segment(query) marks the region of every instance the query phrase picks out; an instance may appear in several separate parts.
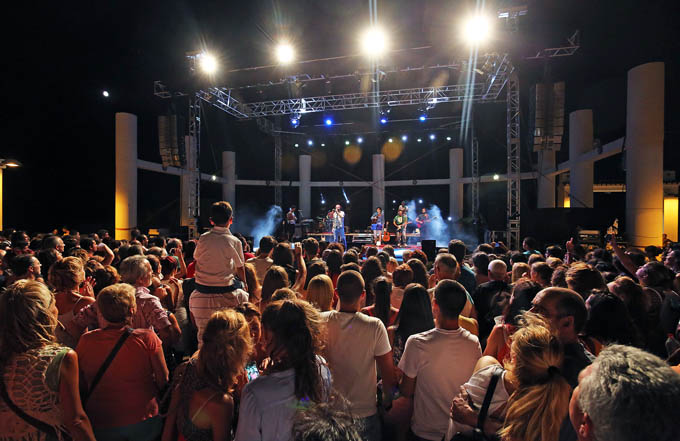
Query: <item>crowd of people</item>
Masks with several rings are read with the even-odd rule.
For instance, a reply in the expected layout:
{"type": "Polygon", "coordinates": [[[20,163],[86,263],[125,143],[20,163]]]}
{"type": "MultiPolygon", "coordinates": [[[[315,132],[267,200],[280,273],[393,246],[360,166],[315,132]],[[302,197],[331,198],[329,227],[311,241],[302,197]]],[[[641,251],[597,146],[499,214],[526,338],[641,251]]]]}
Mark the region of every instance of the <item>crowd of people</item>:
{"type": "Polygon", "coordinates": [[[308,238],[297,245],[263,236],[254,254],[244,236],[231,232],[232,207],[222,200],[211,207],[211,230],[195,240],[146,236],[133,229],[130,240],[114,240],[105,229],[87,236],[6,232],[0,239],[0,441],[37,440],[175,441],[340,440],[445,440],[498,439],[511,441],[592,440],[676,440],[680,431],[680,244],[669,243],[663,248],[625,249],[613,239],[607,248],[588,250],[572,241],[544,246],[528,236],[521,250],[508,250],[502,243],[482,244],[471,250],[456,238],[430,258],[420,250],[407,250],[399,263],[391,246],[357,248],[308,238]]]}

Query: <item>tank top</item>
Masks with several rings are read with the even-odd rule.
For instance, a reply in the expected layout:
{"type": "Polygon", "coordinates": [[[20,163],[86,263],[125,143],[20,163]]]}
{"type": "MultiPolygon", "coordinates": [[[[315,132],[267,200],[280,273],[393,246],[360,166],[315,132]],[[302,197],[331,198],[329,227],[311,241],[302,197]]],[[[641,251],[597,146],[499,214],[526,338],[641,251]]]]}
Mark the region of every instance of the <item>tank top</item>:
{"type": "MultiPolygon", "coordinates": [[[[59,437],[64,429],[61,412],[58,404],[59,400],[59,378],[61,363],[69,348],[56,344],[50,344],[15,356],[3,367],[2,372],[4,382],[9,396],[16,406],[29,415],[54,427],[59,437]]],[[[46,435],[19,417],[0,398],[0,441],[41,441],[46,439],[46,435]]]]}
{"type": "Polygon", "coordinates": [[[210,400],[220,392],[216,391],[192,414],[190,414],[190,406],[191,398],[194,392],[207,388],[211,388],[210,385],[199,377],[196,363],[197,359],[190,359],[187,363],[180,387],[180,405],[178,423],[178,428],[179,432],[186,441],[213,441],[212,428],[205,429],[197,427],[193,424],[193,420],[203,409],[210,400]]]}

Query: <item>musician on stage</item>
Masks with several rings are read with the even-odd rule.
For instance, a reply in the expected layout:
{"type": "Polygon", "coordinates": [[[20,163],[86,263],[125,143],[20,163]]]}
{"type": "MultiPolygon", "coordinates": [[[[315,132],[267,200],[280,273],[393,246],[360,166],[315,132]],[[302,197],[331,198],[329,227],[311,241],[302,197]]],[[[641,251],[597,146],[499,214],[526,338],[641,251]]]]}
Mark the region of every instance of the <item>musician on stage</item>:
{"type": "Polygon", "coordinates": [[[284,225],[287,240],[290,241],[294,237],[295,233],[295,228],[297,221],[297,217],[295,212],[296,210],[296,206],[290,206],[289,212],[286,213],[285,226],[284,225]]]}
{"type": "Polygon", "coordinates": [[[341,205],[337,204],[334,210],[329,213],[329,216],[332,222],[332,229],[334,238],[334,242],[342,243],[346,250],[347,246],[344,228],[344,222],[345,212],[341,210],[341,205]]]}
{"type": "Polygon", "coordinates": [[[408,216],[408,208],[407,201],[405,200],[403,200],[400,205],[399,204],[398,210],[402,211],[405,216],[408,216]]]}
{"type": "Polygon", "coordinates": [[[416,223],[417,227],[420,231],[421,240],[428,238],[429,234],[429,224],[431,220],[426,208],[423,207],[421,212],[416,218],[416,223]]]}
{"type": "Polygon", "coordinates": [[[372,229],[374,243],[378,243],[380,240],[383,227],[384,223],[384,215],[381,207],[377,207],[376,210],[371,217],[371,231],[372,229]]]}
{"type": "Polygon", "coordinates": [[[393,222],[394,225],[397,229],[396,233],[397,237],[397,242],[399,246],[405,246],[406,240],[406,226],[408,223],[408,218],[403,209],[399,209],[398,214],[394,217],[393,222]]]}

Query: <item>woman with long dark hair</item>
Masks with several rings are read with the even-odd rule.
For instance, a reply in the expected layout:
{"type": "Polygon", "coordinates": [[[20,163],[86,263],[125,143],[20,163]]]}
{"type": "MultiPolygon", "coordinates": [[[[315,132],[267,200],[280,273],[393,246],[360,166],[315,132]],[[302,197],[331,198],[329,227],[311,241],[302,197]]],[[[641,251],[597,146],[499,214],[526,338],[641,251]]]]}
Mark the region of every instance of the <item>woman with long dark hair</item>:
{"type": "Polygon", "coordinates": [[[393,351],[395,366],[399,363],[406,342],[411,335],[426,331],[434,328],[434,320],[432,312],[431,300],[426,288],[422,285],[417,283],[411,283],[405,288],[402,304],[396,319],[397,324],[388,328],[388,334],[393,351]]]}
{"type": "Polygon", "coordinates": [[[371,289],[375,296],[375,303],[362,309],[361,312],[370,316],[379,318],[387,328],[395,323],[399,310],[391,305],[390,297],[392,289],[392,284],[385,276],[380,276],[373,281],[371,289]]]}
{"type": "Polygon", "coordinates": [[[365,306],[372,306],[376,298],[373,291],[373,281],[379,277],[386,275],[378,257],[369,257],[364,263],[361,269],[361,275],[364,280],[366,289],[365,306]]]}
{"type": "Polygon", "coordinates": [[[428,287],[428,274],[427,269],[424,263],[420,259],[412,258],[408,260],[407,264],[411,269],[413,273],[413,277],[412,279],[413,283],[417,283],[421,285],[426,288],[428,287]]]}
{"type": "Polygon", "coordinates": [[[264,375],[250,382],[243,390],[237,431],[235,441],[249,441],[287,439],[292,430],[294,416],[297,409],[311,403],[328,401],[331,389],[331,373],[320,354],[322,344],[320,316],[317,310],[307,302],[299,300],[283,300],[269,304],[263,312],[262,319],[264,342],[271,361],[264,375]]]}

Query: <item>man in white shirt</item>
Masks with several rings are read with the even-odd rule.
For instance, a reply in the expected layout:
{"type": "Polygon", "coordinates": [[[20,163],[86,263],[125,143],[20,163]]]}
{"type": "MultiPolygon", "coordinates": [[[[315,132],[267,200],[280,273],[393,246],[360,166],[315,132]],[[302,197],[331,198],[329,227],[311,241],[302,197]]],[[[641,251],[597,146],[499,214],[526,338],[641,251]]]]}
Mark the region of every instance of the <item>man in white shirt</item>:
{"type": "Polygon", "coordinates": [[[449,407],[451,399],[458,394],[460,387],[471,377],[476,363],[482,354],[478,338],[459,326],[458,318],[466,302],[466,290],[460,283],[452,280],[443,280],[436,285],[432,308],[436,327],[429,331],[413,335],[407,340],[403,354],[398,367],[404,373],[400,386],[401,394],[407,397],[414,397],[414,409],[410,427],[415,440],[425,440],[440,441],[447,431],[449,416],[449,407]]]}
{"type": "Polygon", "coordinates": [[[340,311],[322,312],[322,318],[327,324],[326,347],[325,352],[332,373],[333,385],[349,402],[349,407],[352,415],[362,421],[362,440],[377,441],[381,438],[380,421],[377,413],[376,396],[376,364],[380,372],[383,383],[384,404],[391,403],[391,393],[395,383],[391,348],[385,327],[379,319],[360,313],[361,300],[365,295],[365,284],[359,272],[350,270],[342,273],[338,278],[336,291],[340,300],[340,311]]]}
{"type": "Polygon", "coordinates": [[[248,300],[247,286],[245,277],[244,260],[241,241],[230,233],[229,227],[232,223],[232,208],[228,202],[220,201],[212,204],[210,221],[214,228],[200,236],[194,255],[196,264],[195,283],[196,288],[191,294],[189,302],[192,320],[198,329],[198,339],[199,349],[202,345],[202,337],[204,328],[213,312],[220,309],[234,307],[248,300]],[[243,289],[239,289],[235,283],[235,276],[239,276],[243,289]]]}
{"type": "Polygon", "coordinates": [[[341,205],[337,204],[334,209],[329,215],[332,222],[332,227],[334,242],[342,243],[345,249],[347,248],[346,237],[345,239],[344,222],[345,212],[341,210],[341,205]]]}
{"type": "Polygon", "coordinates": [[[255,268],[256,275],[259,282],[261,284],[266,273],[273,263],[273,261],[270,257],[272,251],[277,242],[272,236],[263,236],[259,242],[259,247],[255,258],[248,259],[247,263],[251,263],[255,268]]]}

